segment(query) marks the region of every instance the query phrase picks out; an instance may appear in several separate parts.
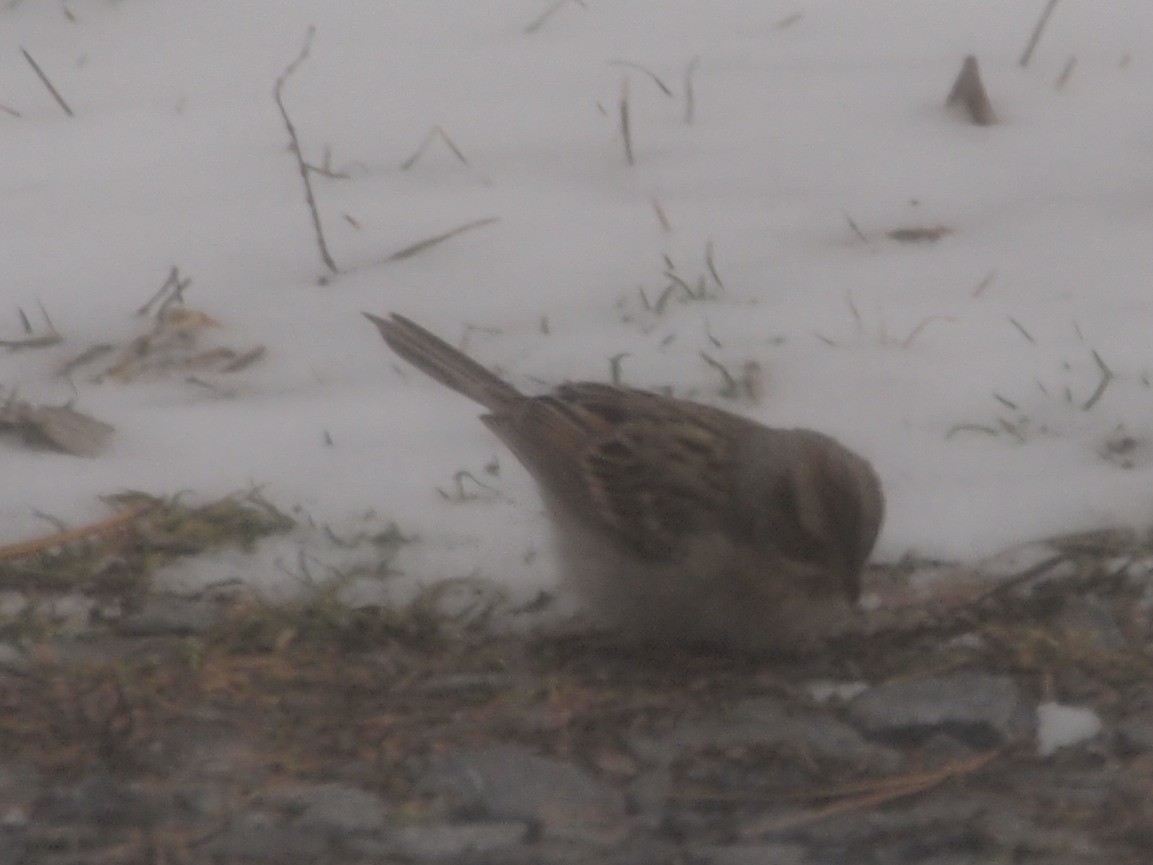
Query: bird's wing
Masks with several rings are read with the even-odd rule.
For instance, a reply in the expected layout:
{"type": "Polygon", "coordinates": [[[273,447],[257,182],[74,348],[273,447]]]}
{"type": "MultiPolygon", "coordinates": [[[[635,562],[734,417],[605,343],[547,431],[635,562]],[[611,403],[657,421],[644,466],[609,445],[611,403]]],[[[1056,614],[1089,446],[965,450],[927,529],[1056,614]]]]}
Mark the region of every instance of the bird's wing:
{"type": "Polygon", "coordinates": [[[649,393],[595,384],[565,384],[552,396],[526,398],[512,410],[484,417],[485,422],[503,439],[548,494],[577,518],[590,521],[609,532],[637,554],[653,560],[674,557],[692,532],[718,527],[725,518],[730,496],[732,452],[714,426],[723,412],[694,410],[686,415],[675,401],[649,393]]]}

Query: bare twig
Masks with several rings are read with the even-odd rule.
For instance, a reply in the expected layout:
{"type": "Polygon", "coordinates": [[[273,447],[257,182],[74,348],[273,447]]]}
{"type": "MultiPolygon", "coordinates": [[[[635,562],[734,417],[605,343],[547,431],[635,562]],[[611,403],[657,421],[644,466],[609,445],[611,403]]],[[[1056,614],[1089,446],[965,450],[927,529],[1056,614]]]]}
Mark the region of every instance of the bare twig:
{"type": "Polygon", "coordinates": [[[869,244],[869,240],[849,214],[846,212],[844,216],[849,226],[858,239],[867,244],[869,244]]]}
{"type": "Polygon", "coordinates": [[[693,81],[693,76],[699,64],[700,56],[696,56],[689,62],[684,73],[684,88],[685,108],[684,121],[686,125],[692,125],[694,121],[695,111],[695,99],[693,81]]]}
{"type": "Polygon", "coordinates": [[[734,398],[738,396],[740,392],[737,380],[723,364],[702,351],[698,354],[708,365],[719,372],[724,381],[724,385],[720,393],[724,398],[734,398]]]}
{"type": "Polygon", "coordinates": [[[863,332],[863,324],[862,317],[853,297],[851,290],[846,289],[846,301],[852,315],[857,335],[860,336],[863,332]]]}
{"type": "Polygon", "coordinates": [[[453,474],[453,492],[446,492],[437,486],[436,491],[444,500],[462,502],[474,500],[486,493],[490,495],[499,495],[499,490],[494,487],[483,482],[470,472],[462,469],[453,474]],[[466,490],[464,486],[464,480],[469,480],[485,493],[471,492],[466,490]]]}
{"type": "Polygon", "coordinates": [[[151,507],[150,503],[126,508],[96,523],[70,530],[65,530],[43,537],[0,547],[0,561],[9,561],[48,551],[54,548],[112,532],[126,526],[144,514],[151,507]]]}
{"type": "Polygon", "coordinates": [[[297,57],[277,79],[274,89],[274,97],[290,138],[290,149],[296,160],[304,189],[306,202],[312,221],[322,261],[331,273],[337,273],[338,269],[328,249],[314,195],[312,188],[309,169],[303,157],[297,133],[283,101],[283,89],[288,79],[308,57],[312,40],[315,33],[315,27],[309,27],[304,43],[297,57]]]}
{"type": "Polygon", "coordinates": [[[739,829],[741,837],[750,837],[779,832],[813,824],[829,816],[872,808],[884,803],[926,792],[953,779],[975,773],[1001,755],[1001,749],[993,749],[971,758],[954,762],[939,769],[882,779],[857,785],[847,785],[841,790],[822,791],[821,799],[835,799],[831,803],[815,810],[782,816],[775,814],[754,820],[739,829]]]}
{"type": "Polygon", "coordinates": [[[1037,342],[1032,335],[1017,321],[1011,317],[1008,317],[1007,320],[1031,343],[1035,344],[1037,342]]]}
{"type": "Polygon", "coordinates": [[[414,153],[400,165],[401,171],[407,171],[421,158],[433,140],[439,139],[445,144],[461,164],[469,167],[469,162],[462,152],[456,145],[441,126],[436,125],[431,128],[414,153]]]}
{"type": "Polygon", "coordinates": [[[992,270],[977,286],[972,293],[973,298],[981,296],[992,283],[994,281],[996,274],[996,270],[992,270]]]}
{"type": "Polygon", "coordinates": [[[1075,56],[1071,56],[1062,70],[1055,83],[1055,89],[1060,90],[1064,88],[1076,66],[1077,61],[1075,56]]]}
{"type": "Polygon", "coordinates": [[[48,90],[62,110],[70,117],[75,117],[74,113],[37,63],[27,50],[21,47],[21,52],[35,73],[48,90]]]}
{"type": "Polygon", "coordinates": [[[706,244],[705,256],[706,266],[710,274],[718,287],[724,292],[725,286],[718,273],[715,265],[713,253],[713,244],[710,239],[706,244]]]}
{"type": "Polygon", "coordinates": [[[489,217],[469,222],[443,233],[408,246],[388,256],[384,261],[389,262],[402,260],[417,254],[433,246],[471,230],[497,222],[500,217],[489,217]]]}
{"type": "Polygon", "coordinates": [[[623,60],[616,59],[608,61],[610,65],[632,69],[641,72],[651,79],[658,88],[667,96],[672,98],[674,95],[671,89],[653,72],[647,68],[639,64],[623,60]]]}
{"type": "Polygon", "coordinates": [[[909,349],[917,338],[925,329],[930,324],[936,322],[955,322],[955,317],[944,315],[930,315],[915,326],[900,344],[902,349],[909,349]]]}
{"type": "Polygon", "coordinates": [[[57,330],[47,312],[41,303],[40,309],[46,323],[46,329],[44,333],[38,336],[33,336],[34,330],[23,309],[19,310],[22,328],[27,337],[19,340],[0,340],[0,348],[6,348],[14,351],[23,349],[47,347],[61,343],[64,339],[57,330]]]}
{"type": "Polygon", "coordinates": [[[64,363],[57,372],[60,377],[67,378],[77,369],[113,351],[115,346],[109,344],[97,344],[87,349],[80,354],[64,363]]]}
{"type": "Polygon", "coordinates": [[[14,351],[17,350],[33,348],[43,348],[58,344],[63,341],[63,337],[54,331],[44,335],[20,340],[0,340],[0,348],[6,348],[14,351]]]}
{"type": "Polygon", "coordinates": [[[1028,64],[1045,27],[1059,0],[1049,0],[1041,15],[1029,41],[1021,57],[1019,62],[1022,67],[1026,67],[1028,64]]]}
{"type": "Polygon", "coordinates": [[[192,281],[190,277],[180,277],[178,266],[173,266],[166,280],[153,296],[136,311],[136,315],[146,315],[156,303],[161,302],[156,313],[158,317],[170,306],[174,303],[184,304],[184,292],[190,286],[192,281]]]}
{"type": "Polygon", "coordinates": [[[556,11],[569,2],[573,2],[583,8],[587,8],[581,0],[557,0],[548,7],[535,19],[526,26],[523,32],[530,35],[538,31],[556,11]]]}
{"type": "Polygon", "coordinates": [[[619,109],[619,116],[627,164],[631,166],[635,164],[632,143],[629,109],[629,80],[627,76],[622,79],[619,109]]]}
{"type": "Polygon", "coordinates": [[[623,352],[615,355],[609,358],[610,366],[610,380],[614,386],[620,386],[623,380],[622,365],[624,359],[630,356],[631,353],[623,352]]]}
{"type": "Polygon", "coordinates": [[[651,202],[662,230],[669,233],[672,229],[671,225],[659,201],[654,197],[651,202]]]}
{"type": "Polygon", "coordinates": [[[1101,373],[1101,378],[1097,387],[1093,393],[1086,402],[1082,404],[1081,408],[1085,411],[1091,410],[1104,394],[1111,380],[1115,377],[1113,372],[1105,363],[1097,351],[1094,349],[1091,354],[1101,373]]]}

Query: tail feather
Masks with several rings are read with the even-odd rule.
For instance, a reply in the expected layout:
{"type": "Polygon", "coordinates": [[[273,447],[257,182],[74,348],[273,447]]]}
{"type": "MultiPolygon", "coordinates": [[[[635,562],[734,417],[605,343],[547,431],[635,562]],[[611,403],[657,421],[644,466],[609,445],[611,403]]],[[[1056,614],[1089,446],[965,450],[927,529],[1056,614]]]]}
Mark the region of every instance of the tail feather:
{"type": "Polygon", "coordinates": [[[386,343],[400,356],[434,379],[494,412],[502,410],[523,397],[515,388],[465,354],[405,317],[395,314],[386,319],[367,313],[362,314],[376,325],[386,343]]]}

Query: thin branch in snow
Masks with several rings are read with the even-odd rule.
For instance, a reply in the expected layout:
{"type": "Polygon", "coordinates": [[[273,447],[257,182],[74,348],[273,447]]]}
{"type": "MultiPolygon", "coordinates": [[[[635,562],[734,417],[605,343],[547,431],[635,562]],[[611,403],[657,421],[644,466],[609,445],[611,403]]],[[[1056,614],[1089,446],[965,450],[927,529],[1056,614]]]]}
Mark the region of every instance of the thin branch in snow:
{"type": "Polygon", "coordinates": [[[714,249],[712,240],[706,241],[705,256],[706,268],[720,290],[725,291],[725,286],[719,275],[715,265],[714,256],[714,249]]]}
{"type": "Polygon", "coordinates": [[[1071,56],[1062,70],[1055,83],[1055,89],[1060,90],[1064,88],[1076,66],[1077,61],[1075,56],[1071,56]]]}
{"type": "Polygon", "coordinates": [[[582,0],[557,0],[548,7],[535,19],[526,26],[523,32],[528,35],[535,33],[551,18],[554,13],[569,2],[573,2],[583,8],[587,8],[582,0]]]}
{"type": "Polygon", "coordinates": [[[21,47],[21,52],[35,73],[48,90],[62,110],[70,117],[75,117],[74,113],[35,60],[25,48],[21,47]]]}
{"type": "Polygon", "coordinates": [[[622,79],[619,112],[620,122],[627,164],[632,167],[635,163],[632,142],[629,107],[629,80],[627,76],[622,79]]]}
{"type": "Polygon", "coordinates": [[[655,197],[650,200],[658,220],[663,231],[667,232],[671,232],[672,228],[670,223],[659,201],[655,197]]]}
{"type": "Polygon", "coordinates": [[[1008,317],[1007,320],[1025,337],[1027,341],[1036,345],[1036,341],[1032,335],[1017,321],[1013,317],[1008,317]]]}
{"type": "Polygon", "coordinates": [[[695,95],[693,83],[693,76],[699,64],[700,57],[696,55],[689,63],[686,68],[684,75],[684,86],[685,108],[684,121],[686,125],[693,125],[695,114],[695,95]]]}
{"type": "Polygon", "coordinates": [[[1020,66],[1025,67],[1027,66],[1048,21],[1059,0],[1049,0],[1041,15],[1030,39],[1019,61],[1020,66]]]}
{"type": "Polygon", "coordinates": [[[1081,407],[1083,411],[1087,411],[1091,410],[1104,394],[1109,384],[1115,376],[1113,372],[1106,364],[1094,348],[1091,352],[1093,358],[1101,374],[1101,378],[1097,387],[1093,393],[1089,398],[1081,407]]]}
{"type": "Polygon", "coordinates": [[[404,248],[392,254],[385,259],[386,263],[405,259],[417,254],[431,247],[471,230],[500,221],[498,217],[489,217],[466,223],[446,232],[418,242],[404,248]]]}
{"type": "Polygon", "coordinates": [[[863,332],[863,321],[859,310],[852,295],[851,290],[846,289],[846,301],[853,318],[856,331],[859,337],[863,332]]]}
{"type": "Polygon", "coordinates": [[[406,171],[415,165],[424,154],[433,141],[439,139],[446,145],[460,163],[469,168],[469,162],[462,152],[440,125],[433,125],[414,153],[400,165],[401,171],[406,171]]]}
{"type": "Polygon", "coordinates": [[[719,395],[725,398],[736,398],[740,392],[736,378],[732,374],[723,364],[703,351],[699,352],[699,354],[706,364],[718,372],[721,376],[724,383],[719,395]]]}
{"type": "Polygon", "coordinates": [[[901,349],[909,349],[922,332],[931,324],[937,322],[945,322],[950,323],[956,321],[955,317],[946,315],[930,315],[923,320],[913,328],[910,332],[900,343],[901,349]]]}
{"type": "Polygon", "coordinates": [[[192,281],[190,277],[181,278],[178,267],[173,266],[164,282],[151,298],[136,310],[136,315],[147,315],[155,304],[163,300],[158,311],[158,315],[174,302],[183,304],[183,293],[190,285],[192,281]]]}
{"type": "Polygon", "coordinates": [[[972,297],[980,297],[992,283],[994,281],[996,274],[996,270],[991,270],[987,276],[979,283],[972,293],[972,297]]]}
{"type": "Polygon", "coordinates": [[[655,73],[643,66],[629,61],[621,60],[609,60],[610,65],[623,67],[633,69],[642,73],[649,77],[664,94],[672,99],[674,95],[672,91],[655,73]]]}
{"type": "Polygon", "coordinates": [[[630,356],[630,353],[624,352],[614,355],[609,358],[610,366],[610,381],[615,386],[621,386],[623,381],[622,368],[622,364],[624,359],[630,356]]]}
{"type": "Polygon", "coordinates": [[[312,40],[315,34],[315,27],[310,26],[303,45],[298,55],[277,79],[274,89],[274,97],[290,138],[290,149],[296,160],[304,189],[306,202],[313,225],[322,261],[332,273],[337,273],[338,269],[328,249],[311,182],[309,168],[303,157],[297,133],[283,101],[283,89],[288,79],[308,57],[312,40]]]}
{"type": "Polygon", "coordinates": [[[844,216],[849,226],[858,239],[865,243],[867,245],[869,245],[869,241],[866,235],[861,230],[857,224],[849,214],[845,211],[844,216]]]}

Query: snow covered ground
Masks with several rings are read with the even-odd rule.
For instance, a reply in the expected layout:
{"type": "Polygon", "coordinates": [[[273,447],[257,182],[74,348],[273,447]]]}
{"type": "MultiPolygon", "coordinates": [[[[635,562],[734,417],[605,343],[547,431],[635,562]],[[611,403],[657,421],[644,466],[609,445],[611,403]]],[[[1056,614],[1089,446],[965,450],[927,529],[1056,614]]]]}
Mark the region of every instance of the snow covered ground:
{"type": "MultiPolygon", "coordinates": [[[[123,488],[211,497],[259,484],[270,499],[342,534],[392,521],[419,538],[395,564],[418,581],[476,573],[527,589],[552,583],[539,503],[526,475],[475,418],[478,409],[396,361],[358,311],[404,312],[534,390],[568,379],[608,379],[616,355],[623,381],[715,402],[774,425],[818,427],[870,458],[884,481],[889,508],[876,558],[891,561],[907,553],[967,561],[1054,532],[1153,522],[1153,242],[1153,7],[1144,0],[1059,4],[1027,69],[1017,63],[1044,2],[880,0],[700,0],[469,3],[275,0],[9,0],[0,13],[0,339],[25,339],[20,310],[43,333],[45,310],[63,342],[0,355],[0,387],[38,405],[67,403],[117,427],[108,452],[89,459],[33,450],[1,437],[0,543],[45,533],[44,513],[78,524],[107,513],[96,496],[123,488]],[[267,349],[260,361],[236,373],[178,368],[93,381],[121,349],[60,376],[60,366],[96,344],[126,345],[152,325],[136,313],[175,267],[192,281],[184,300],[222,325],[197,331],[203,345],[267,349]],[[340,273],[325,273],[272,87],[316,27],[309,54],[285,85],[284,98],[308,162],[343,176],[312,176],[326,238],[340,273]],[[1000,123],[977,128],[942,107],[964,55],[976,54],[1000,123]],[[389,255],[470,222],[497,220],[391,262],[389,255]],[[19,52],[33,56],[76,115],[68,118],[19,52]],[[702,353],[753,387],[737,400],[724,397],[725,377],[702,353]],[[902,243],[890,231],[942,227],[939,240],[902,243]],[[458,471],[468,471],[496,492],[464,482],[468,501],[452,501],[458,471]],[[626,89],[634,165],[627,164],[620,109],[626,89]]],[[[322,542],[305,534],[269,543],[254,562],[231,556],[223,566],[268,589],[289,581],[294,545],[325,561],[322,542]]]]}

